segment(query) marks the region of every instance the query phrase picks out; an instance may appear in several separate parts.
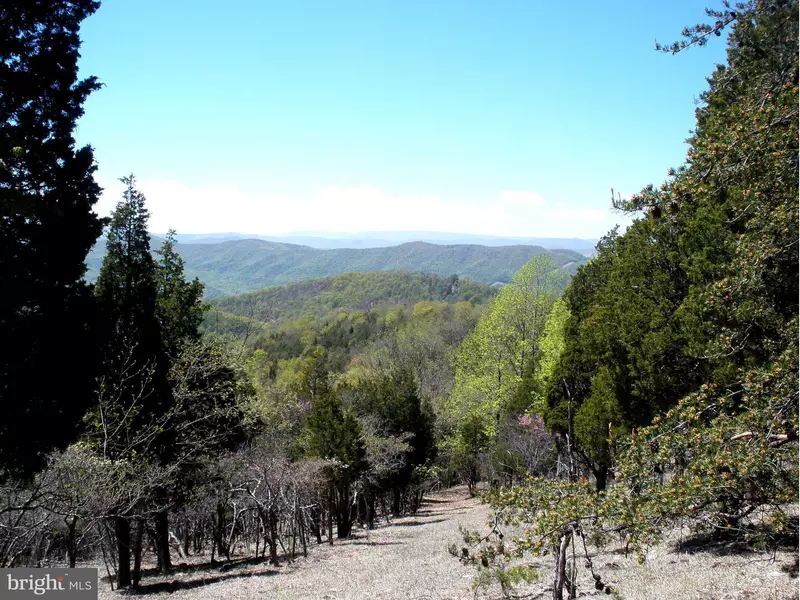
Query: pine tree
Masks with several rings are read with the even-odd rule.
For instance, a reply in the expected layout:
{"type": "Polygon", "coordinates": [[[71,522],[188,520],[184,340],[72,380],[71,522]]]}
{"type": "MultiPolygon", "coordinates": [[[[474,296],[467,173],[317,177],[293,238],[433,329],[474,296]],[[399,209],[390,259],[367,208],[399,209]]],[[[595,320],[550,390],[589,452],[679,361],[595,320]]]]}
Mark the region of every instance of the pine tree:
{"type": "Polygon", "coordinates": [[[100,87],[95,77],[78,80],[79,24],[98,9],[99,1],[13,0],[0,3],[0,216],[0,338],[3,342],[0,351],[0,469],[28,475],[43,464],[43,453],[74,439],[79,421],[92,397],[97,355],[91,329],[94,302],[90,288],[83,280],[86,255],[102,231],[102,222],[92,210],[101,192],[93,177],[96,168],[91,147],[76,149],[73,132],[87,96],[100,87]]]}

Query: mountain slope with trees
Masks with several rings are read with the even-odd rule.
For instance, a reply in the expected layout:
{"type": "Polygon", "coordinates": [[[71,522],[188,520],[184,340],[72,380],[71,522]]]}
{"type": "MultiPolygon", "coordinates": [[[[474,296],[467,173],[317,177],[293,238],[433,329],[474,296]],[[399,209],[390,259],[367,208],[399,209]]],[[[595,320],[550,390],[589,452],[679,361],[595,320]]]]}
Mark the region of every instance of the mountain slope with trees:
{"type": "MultiPolygon", "coordinates": [[[[572,250],[547,250],[538,246],[512,246],[494,247],[475,245],[439,245],[422,242],[414,242],[383,248],[318,250],[310,247],[255,239],[245,239],[212,244],[177,244],[175,248],[185,261],[187,275],[201,279],[206,286],[206,297],[211,298],[239,294],[274,286],[349,272],[386,271],[418,271],[443,276],[454,274],[467,277],[482,283],[509,282],[514,274],[534,256],[545,254],[551,256],[556,266],[572,274],[587,258],[572,250]]],[[[102,260],[101,248],[95,248],[87,259],[89,267],[88,279],[92,280],[102,260]]]]}
{"type": "Polygon", "coordinates": [[[364,273],[346,273],[334,276],[304,281],[245,294],[211,300],[211,310],[206,317],[206,330],[222,333],[241,333],[249,326],[266,324],[272,327],[301,319],[315,320],[330,315],[370,310],[382,306],[412,306],[420,302],[470,302],[476,305],[485,305],[496,295],[496,288],[453,275],[446,277],[401,271],[377,271],[364,273]]]}
{"type": "MultiPolygon", "coordinates": [[[[178,247],[173,231],[157,243],[147,231],[149,212],[132,176],[122,179],[126,190],[107,224],[92,212],[98,195],[91,148],[75,149],[72,133],[95,79],[77,80],[78,25],[99,6],[88,0],[34,0],[0,4],[0,333],[5,341],[0,360],[0,568],[105,562],[109,581],[118,589],[143,587],[150,552],[161,576],[172,578],[172,550],[225,572],[238,563],[269,562],[272,569],[309,553],[309,544],[334,544],[417,511],[432,489],[464,482],[498,509],[489,534],[464,532],[465,545],[449,548],[458,559],[478,568],[477,585],[498,582],[504,594],[547,562],[554,566],[552,598],[577,597],[579,581],[613,595],[598,549],[619,542],[641,559],[676,532],[695,549],[757,552],[797,551],[798,371],[798,0],[753,0],[707,12],[713,23],[688,27],[669,53],[703,45],[729,29],[728,63],[714,71],[701,98],[685,164],[616,207],[639,215],[623,235],[614,229],[599,242],[594,259],[532,247],[437,246],[421,243],[366,250],[321,250],[255,240],[178,247]],[[199,273],[223,290],[331,273],[327,276],[217,301],[215,319],[207,319],[199,273]],[[84,259],[106,225],[105,256],[95,253],[96,283],[86,283],[84,259]],[[467,271],[484,284],[452,275],[467,271]]],[[[356,550],[374,558],[375,544],[369,542],[356,550]]]]}

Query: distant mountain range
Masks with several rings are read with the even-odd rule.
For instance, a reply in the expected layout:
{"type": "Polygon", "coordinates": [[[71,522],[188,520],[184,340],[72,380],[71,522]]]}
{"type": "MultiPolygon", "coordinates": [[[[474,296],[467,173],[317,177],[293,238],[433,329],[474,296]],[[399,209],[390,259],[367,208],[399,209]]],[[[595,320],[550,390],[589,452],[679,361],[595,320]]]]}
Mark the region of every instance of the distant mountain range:
{"type": "MultiPolygon", "coordinates": [[[[422,242],[414,242],[385,247],[317,249],[308,246],[255,239],[234,239],[228,241],[200,243],[178,243],[176,249],[186,261],[186,272],[189,277],[197,277],[206,284],[206,298],[212,298],[251,292],[273,286],[349,272],[394,271],[417,271],[444,276],[454,274],[487,284],[506,283],[527,262],[535,255],[550,254],[557,267],[570,274],[588,259],[575,250],[550,250],[533,245],[491,246],[473,244],[441,245],[422,242]]],[[[102,263],[105,242],[101,240],[87,258],[87,280],[95,279],[102,263]]],[[[154,236],[152,242],[154,248],[161,244],[162,238],[154,236]]]]}
{"type": "Polygon", "coordinates": [[[563,249],[576,251],[586,256],[592,256],[597,239],[568,238],[518,237],[508,237],[440,232],[416,231],[371,231],[351,233],[316,231],[309,231],[270,235],[233,233],[177,234],[178,241],[195,244],[215,243],[240,239],[258,239],[309,246],[318,249],[359,248],[373,248],[388,247],[416,241],[446,245],[475,244],[487,246],[533,245],[552,250],[563,249]]]}

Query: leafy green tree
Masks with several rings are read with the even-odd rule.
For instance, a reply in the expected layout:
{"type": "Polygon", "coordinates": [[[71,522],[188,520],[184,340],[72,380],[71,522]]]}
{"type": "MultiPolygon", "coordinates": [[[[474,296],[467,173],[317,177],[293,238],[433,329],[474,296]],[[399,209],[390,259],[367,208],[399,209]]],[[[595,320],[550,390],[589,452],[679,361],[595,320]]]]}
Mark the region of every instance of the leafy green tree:
{"type": "Polygon", "coordinates": [[[700,383],[706,371],[706,364],[692,356],[687,346],[687,333],[678,317],[678,311],[688,291],[688,281],[681,263],[677,229],[660,226],[649,219],[635,221],[623,237],[611,236],[601,242],[597,257],[578,270],[565,296],[571,315],[566,325],[566,342],[563,354],[550,385],[548,424],[562,435],[569,435],[573,419],[588,400],[594,396],[592,407],[585,410],[582,419],[583,442],[591,446],[592,451],[585,451],[578,445],[579,454],[595,474],[598,486],[603,486],[610,466],[610,449],[599,450],[602,445],[608,446],[608,421],[601,425],[589,427],[585,419],[586,414],[606,415],[612,405],[620,412],[614,422],[635,426],[647,424],[660,410],[665,410],[700,383]],[[614,380],[595,385],[593,381],[605,367],[614,380]],[[608,396],[610,389],[617,396],[612,403],[608,396]],[[597,395],[600,388],[606,400],[600,401],[597,395]],[[586,437],[591,430],[601,438],[586,437]],[[606,458],[600,463],[593,459],[601,456],[606,458]]]}
{"type": "MultiPolygon", "coordinates": [[[[90,416],[93,437],[98,441],[106,458],[129,461],[135,466],[150,462],[169,470],[171,477],[154,486],[137,509],[154,518],[155,528],[154,540],[161,571],[170,570],[168,510],[190,499],[194,484],[204,477],[203,466],[224,450],[243,440],[241,404],[249,391],[240,382],[235,361],[216,340],[201,340],[198,328],[202,315],[202,283],[185,281],[182,261],[174,250],[174,233],[170,232],[155,261],[151,253],[144,196],[136,189],[133,176],[121,179],[128,186],[111,219],[104,262],[95,289],[105,322],[105,364],[100,406],[90,416]],[[118,433],[108,440],[109,429],[118,433]]],[[[129,544],[128,514],[118,514],[115,520],[119,547],[129,544]]],[[[138,559],[131,577],[124,552],[120,554],[120,586],[138,581],[138,559]]]]}
{"type": "MultiPolygon", "coordinates": [[[[572,314],[567,329],[567,345],[560,369],[567,389],[552,388],[550,423],[564,432],[568,429],[566,408],[571,401],[576,411],[592,394],[592,380],[604,364],[612,366],[622,422],[642,427],[704,383],[734,384],[738,369],[761,365],[782,351],[782,334],[797,311],[798,176],[796,123],[797,83],[797,57],[792,41],[797,39],[797,20],[788,3],[747,3],[718,16],[718,23],[733,23],[726,66],[718,68],[708,82],[685,166],[669,171],[670,179],[658,187],[648,186],[620,208],[647,211],[624,235],[600,248],[599,257],[578,271],[566,296],[572,314]]],[[[687,47],[720,30],[718,24],[687,29],[687,47]]]]}
{"type": "Polygon", "coordinates": [[[554,303],[548,316],[539,346],[539,353],[535,361],[531,361],[527,366],[523,379],[511,404],[510,409],[511,414],[526,413],[534,415],[544,415],[547,409],[547,390],[553,386],[557,368],[565,348],[565,327],[570,315],[568,308],[562,299],[558,299],[554,303]]]}
{"type": "Polygon", "coordinates": [[[496,442],[500,423],[517,416],[511,413],[524,411],[530,402],[518,402],[525,385],[525,380],[538,360],[541,342],[548,316],[558,295],[561,277],[548,255],[535,257],[516,274],[511,283],[503,288],[493,304],[484,312],[475,328],[466,338],[459,348],[456,360],[456,377],[454,389],[444,410],[444,419],[454,439],[447,446],[454,450],[464,450],[468,453],[456,462],[466,462],[470,474],[476,469],[474,461],[478,447],[486,449],[483,439],[496,442]],[[479,436],[474,430],[480,423],[486,430],[479,436]]]}
{"type": "Polygon", "coordinates": [[[576,411],[574,419],[574,442],[579,452],[593,469],[598,490],[606,489],[609,468],[613,465],[612,446],[614,430],[626,425],[624,421],[626,415],[619,403],[620,392],[618,388],[618,379],[609,367],[602,365],[592,380],[590,395],[576,411]]]}
{"type": "Polygon", "coordinates": [[[96,168],[90,146],[76,149],[73,133],[87,96],[101,86],[94,77],[78,80],[79,25],[98,8],[99,2],[88,0],[73,1],[35,0],[4,2],[0,6],[0,215],[0,340],[0,404],[4,407],[0,428],[0,470],[29,475],[44,464],[44,453],[55,447],[63,447],[76,437],[80,419],[91,401],[99,358],[93,332],[94,300],[89,286],[83,281],[86,257],[102,230],[102,220],[92,211],[101,191],[93,177],[96,168]]]}

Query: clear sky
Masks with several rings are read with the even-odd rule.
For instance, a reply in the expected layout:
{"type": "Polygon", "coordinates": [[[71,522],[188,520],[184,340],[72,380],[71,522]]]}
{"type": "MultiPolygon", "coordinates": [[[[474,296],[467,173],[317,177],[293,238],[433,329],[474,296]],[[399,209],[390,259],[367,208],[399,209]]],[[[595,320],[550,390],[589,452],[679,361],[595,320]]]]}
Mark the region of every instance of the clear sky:
{"type": "Polygon", "coordinates": [[[298,231],[428,230],[495,235],[598,238],[623,217],[610,211],[610,187],[626,195],[665,180],[667,169],[683,162],[697,99],[716,63],[724,61],[724,37],[675,56],[656,53],[653,41],[673,42],[683,27],[703,19],[702,3],[695,0],[606,2],[515,0],[402,1],[106,0],[96,14],[83,23],[81,75],[96,74],[106,86],[89,98],[76,138],[95,147],[99,181],[107,190],[96,210],[107,215],[121,195],[117,177],[134,172],[148,200],[153,232],[174,228],[180,233],[239,232],[265,234],[298,231]]]}

